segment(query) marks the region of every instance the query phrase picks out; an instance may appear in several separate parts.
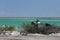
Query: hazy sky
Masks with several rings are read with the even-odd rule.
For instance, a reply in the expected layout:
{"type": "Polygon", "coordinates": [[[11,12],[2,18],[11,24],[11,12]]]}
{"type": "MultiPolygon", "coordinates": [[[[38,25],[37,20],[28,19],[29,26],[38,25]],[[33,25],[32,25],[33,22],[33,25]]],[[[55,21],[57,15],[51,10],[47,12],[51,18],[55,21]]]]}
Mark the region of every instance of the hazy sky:
{"type": "Polygon", "coordinates": [[[0,0],[0,17],[60,17],[60,0],[0,0]]]}

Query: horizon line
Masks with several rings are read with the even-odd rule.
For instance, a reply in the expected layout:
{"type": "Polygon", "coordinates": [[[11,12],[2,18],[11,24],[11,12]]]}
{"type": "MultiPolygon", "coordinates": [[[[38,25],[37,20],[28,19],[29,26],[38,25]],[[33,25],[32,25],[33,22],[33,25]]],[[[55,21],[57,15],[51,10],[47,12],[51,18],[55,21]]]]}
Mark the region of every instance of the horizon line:
{"type": "Polygon", "coordinates": [[[60,17],[0,17],[1,18],[60,18],[60,17]]]}

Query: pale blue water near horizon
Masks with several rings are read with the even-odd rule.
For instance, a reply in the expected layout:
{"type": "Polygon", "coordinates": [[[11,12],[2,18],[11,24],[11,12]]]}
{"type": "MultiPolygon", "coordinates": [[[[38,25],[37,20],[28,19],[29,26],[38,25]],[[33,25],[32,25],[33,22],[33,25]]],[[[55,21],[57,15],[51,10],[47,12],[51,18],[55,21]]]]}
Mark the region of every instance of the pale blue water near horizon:
{"type": "Polygon", "coordinates": [[[60,26],[60,17],[50,17],[46,18],[42,17],[35,17],[37,18],[33,17],[29,18],[30,17],[25,18],[27,17],[14,17],[10,18],[10,17],[5,18],[1,17],[0,20],[0,26],[6,25],[10,26],[8,25],[14,26],[18,28],[22,27],[22,24],[25,23],[29,23],[33,21],[36,21],[36,19],[39,19],[41,23],[46,23],[53,24],[59,26],[60,26]]]}

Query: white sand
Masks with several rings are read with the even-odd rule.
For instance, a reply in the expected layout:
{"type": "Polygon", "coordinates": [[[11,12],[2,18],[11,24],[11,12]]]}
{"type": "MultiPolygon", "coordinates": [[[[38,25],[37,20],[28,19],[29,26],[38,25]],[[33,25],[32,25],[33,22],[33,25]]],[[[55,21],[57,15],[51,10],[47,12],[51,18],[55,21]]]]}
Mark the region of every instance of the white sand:
{"type": "Polygon", "coordinates": [[[4,36],[6,37],[0,37],[0,40],[60,40],[60,33],[56,33],[56,34],[45,35],[39,34],[30,34],[27,36],[21,36],[21,35],[18,37],[14,37],[12,36],[8,37],[4,36]]]}
{"type": "Polygon", "coordinates": [[[47,37],[48,36],[44,37],[0,37],[0,40],[60,40],[60,37],[51,37],[53,36],[47,37]]]}

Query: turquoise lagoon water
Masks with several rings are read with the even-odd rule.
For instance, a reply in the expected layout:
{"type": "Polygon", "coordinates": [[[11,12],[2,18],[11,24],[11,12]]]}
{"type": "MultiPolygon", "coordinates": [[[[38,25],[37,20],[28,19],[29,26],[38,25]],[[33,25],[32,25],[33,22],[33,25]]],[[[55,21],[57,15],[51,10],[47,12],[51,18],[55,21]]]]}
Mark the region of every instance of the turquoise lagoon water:
{"type": "Polygon", "coordinates": [[[41,23],[46,23],[53,24],[59,26],[60,26],[60,18],[42,18],[44,17],[32,18],[33,17],[29,18],[23,18],[25,17],[19,18],[20,17],[16,18],[10,18],[6,17],[8,18],[2,18],[1,16],[0,21],[0,26],[7,25],[9,25],[17,27],[17,28],[22,27],[22,24],[25,23],[30,23],[32,21],[36,21],[36,19],[39,19],[41,23]]]}

